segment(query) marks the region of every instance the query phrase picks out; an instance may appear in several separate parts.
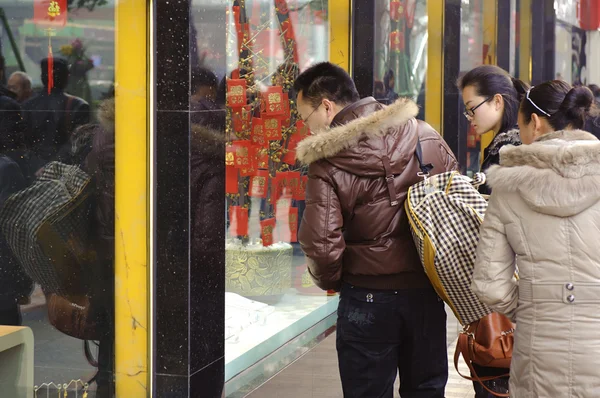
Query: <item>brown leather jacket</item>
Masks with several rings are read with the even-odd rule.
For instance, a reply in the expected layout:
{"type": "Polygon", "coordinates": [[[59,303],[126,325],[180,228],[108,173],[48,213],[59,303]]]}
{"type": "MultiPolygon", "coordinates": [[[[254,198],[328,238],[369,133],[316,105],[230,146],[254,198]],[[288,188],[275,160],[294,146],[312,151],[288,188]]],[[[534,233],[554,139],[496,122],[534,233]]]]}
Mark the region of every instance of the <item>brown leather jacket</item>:
{"type": "Polygon", "coordinates": [[[309,178],[306,195],[306,206],[299,232],[299,241],[308,259],[309,270],[316,284],[323,289],[338,289],[342,281],[361,287],[376,289],[393,289],[416,288],[430,286],[417,253],[403,205],[409,187],[420,180],[417,174],[420,170],[415,154],[418,138],[422,147],[424,162],[434,165],[432,174],[458,169],[456,158],[442,138],[430,125],[415,119],[419,109],[414,102],[404,98],[387,107],[372,98],[365,98],[343,109],[334,119],[331,128],[302,140],[297,149],[298,160],[309,165],[309,178]],[[386,175],[394,176],[387,184],[386,175]]]}

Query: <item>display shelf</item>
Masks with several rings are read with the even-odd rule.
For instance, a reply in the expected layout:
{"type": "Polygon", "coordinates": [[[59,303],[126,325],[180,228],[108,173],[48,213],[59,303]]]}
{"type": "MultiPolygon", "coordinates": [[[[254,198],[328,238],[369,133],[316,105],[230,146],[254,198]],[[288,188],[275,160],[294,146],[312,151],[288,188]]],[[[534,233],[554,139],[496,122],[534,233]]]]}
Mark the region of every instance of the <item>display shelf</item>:
{"type": "MultiPolygon", "coordinates": [[[[230,334],[225,343],[225,381],[229,380],[279,348],[287,342],[305,331],[336,311],[339,300],[339,296],[327,296],[325,292],[320,296],[307,296],[298,294],[295,289],[290,289],[277,304],[271,306],[261,305],[257,302],[248,305],[247,308],[252,307],[259,309],[261,315],[256,317],[248,316],[242,320],[229,318],[226,322],[226,331],[240,330],[238,334],[230,334]]],[[[226,297],[226,309],[229,305],[229,314],[233,315],[232,307],[226,297]]],[[[230,302],[236,296],[227,296],[230,302]]]]}

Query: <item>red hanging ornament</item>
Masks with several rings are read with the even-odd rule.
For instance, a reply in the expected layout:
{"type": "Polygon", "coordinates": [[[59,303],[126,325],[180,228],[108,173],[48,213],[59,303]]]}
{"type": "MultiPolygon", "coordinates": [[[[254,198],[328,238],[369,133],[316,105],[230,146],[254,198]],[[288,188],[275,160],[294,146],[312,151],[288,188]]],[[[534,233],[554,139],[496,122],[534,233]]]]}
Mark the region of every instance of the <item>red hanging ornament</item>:
{"type": "Polygon", "coordinates": [[[48,94],[50,94],[54,85],[54,72],[53,74],[54,63],[51,38],[56,35],[56,29],[64,27],[67,21],[67,0],[34,0],[34,23],[43,27],[47,33],[48,41],[48,94]]]}
{"type": "Polygon", "coordinates": [[[238,206],[231,206],[229,210],[230,232],[230,236],[244,236],[248,235],[248,209],[238,206]]]}
{"type": "Polygon", "coordinates": [[[273,234],[275,229],[276,221],[273,217],[272,219],[267,219],[260,222],[261,230],[261,234],[262,242],[263,246],[270,246],[274,243],[274,239],[273,234]]]}
{"type": "Polygon", "coordinates": [[[296,207],[291,207],[289,210],[289,220],[290,238],[290,242],[297,242],[298,240],[297,236],[298,234],[298,208],[296,207]]]}
{"type": "Polygon", "coordinates": [[[267,170],[258,170],[255,175],[251,179],[249,196],[257,198],[266,198],[268,189],[269,174],[267,170]]]}

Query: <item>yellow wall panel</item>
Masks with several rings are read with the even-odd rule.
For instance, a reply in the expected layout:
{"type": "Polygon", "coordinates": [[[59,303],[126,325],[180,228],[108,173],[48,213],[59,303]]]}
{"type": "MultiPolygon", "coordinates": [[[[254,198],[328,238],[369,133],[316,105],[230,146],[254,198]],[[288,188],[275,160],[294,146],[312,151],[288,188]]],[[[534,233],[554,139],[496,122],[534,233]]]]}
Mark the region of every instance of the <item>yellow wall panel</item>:
{"type": "Polygon", "coordinates": [[[350,60],[351,55],[350,36],[351,0],[329,0],[329,7],[328,11],[329,19],[329,61],[343,68],[351,74],[351,64],[350,60]]]}
{"type": "Polygon", "coordinates": [[[435,129],[443,135],[442,125],[443,115],[443,82],[444,76],[443,72],[444,66],[443,45],[444,23],[444,5],[442,0],[427,0],[428,30],[427,67],[426,79],[425,120],[435,129]]]}

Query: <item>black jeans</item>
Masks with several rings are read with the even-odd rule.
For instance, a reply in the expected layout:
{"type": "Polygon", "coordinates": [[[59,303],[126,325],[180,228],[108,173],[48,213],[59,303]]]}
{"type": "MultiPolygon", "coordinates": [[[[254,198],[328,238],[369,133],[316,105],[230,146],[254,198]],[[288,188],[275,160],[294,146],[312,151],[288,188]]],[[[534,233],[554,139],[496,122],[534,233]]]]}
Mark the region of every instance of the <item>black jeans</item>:
{"type": "Polygon", "coordinates": [[[340,373],[345,398],[393,398],[393,387],[398,371],[400,376],[400,394],[402,398],[443,398],[448,375],[446,332],[446,315],[443,303],[431,288],[402,290],[375,290],[359,288],[344,283],[341,290],[341,296],[338,312],[337,335],[337,347],[340,373]]]}

